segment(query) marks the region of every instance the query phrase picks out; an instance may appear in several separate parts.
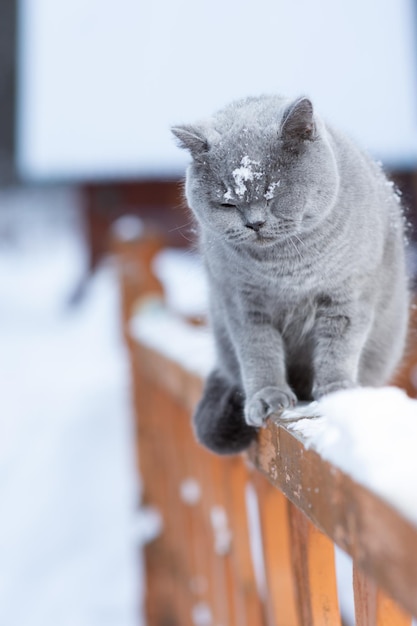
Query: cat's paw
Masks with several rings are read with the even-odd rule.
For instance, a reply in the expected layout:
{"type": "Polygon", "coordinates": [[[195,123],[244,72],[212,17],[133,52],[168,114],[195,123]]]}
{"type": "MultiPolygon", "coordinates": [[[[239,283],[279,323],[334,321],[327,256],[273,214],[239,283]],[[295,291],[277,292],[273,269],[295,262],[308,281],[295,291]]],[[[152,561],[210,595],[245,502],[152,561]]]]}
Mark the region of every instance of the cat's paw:
{"type": "Polygon", "coordinates": [[[263,388],[252,396],[246,404],[245,409],[245,418],[248,425],[259,427],[263,426],[267,418],[272,414],[280,414],[286,409],[295,406],[297,399],[294,393],[288,388],[283,389],[271,386],[263,388]]]}
{"type": "Polygon", "coordinates": [[[350,380],[342,380],[336,381],[329,383],[315,386],[313,389],[313,396],[316,401],[323,397],[331,393],[341,390],[347,389],[351,389],[357,387],[355,383],[350,380]]]}

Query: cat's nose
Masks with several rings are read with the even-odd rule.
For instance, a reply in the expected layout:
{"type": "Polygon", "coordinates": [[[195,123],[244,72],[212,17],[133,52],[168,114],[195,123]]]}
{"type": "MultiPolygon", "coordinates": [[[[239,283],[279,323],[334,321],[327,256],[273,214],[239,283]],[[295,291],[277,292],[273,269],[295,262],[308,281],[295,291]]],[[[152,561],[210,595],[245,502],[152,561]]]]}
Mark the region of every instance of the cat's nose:
{"type": "Polygon", "coordinates": [[[246,221],[245,224],[246,227],[251,229],[257,232],[264,226],[265,222],[265,220],[258,220],[256,221],[246,221]]]}

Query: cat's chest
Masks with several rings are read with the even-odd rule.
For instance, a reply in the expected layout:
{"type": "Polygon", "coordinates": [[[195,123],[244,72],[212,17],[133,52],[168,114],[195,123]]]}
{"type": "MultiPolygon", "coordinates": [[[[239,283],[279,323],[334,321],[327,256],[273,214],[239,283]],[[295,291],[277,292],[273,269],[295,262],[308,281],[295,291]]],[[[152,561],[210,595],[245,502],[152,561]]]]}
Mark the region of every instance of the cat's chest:
{"type": "Polygon", "coordinates": [[[256,272],[249,273],[241,278],[248,288],[250,284],[259,295],[260,299],[265,301],[266,304],[270,303],[275,309],[278,304],[282,307],[286,305],[291,308],[297,307],[305,301],[309,301],[322,291],[327,282],[326,279],[325,268],[320,268],[317,263],[312,263],[306,262],[293,267],[283,267],[277,264],[264,264],[258,268],[256,272]]]}
{"type": "Polygon", "coordinates": [[[312,298],[300,298],[295,302],[290,302],[284,303],[281,299],[277,302],[275,307],[272,312],[272,324],[281,332],[284,337],[286,336],[300,339],[311,331],[315,322],[317,309],[316,300],[312,298]]]}
{"type": "Polygon", "coordinates": [[[296,333],[305,334],[313,327],[317,309],[317,304],[319,289],[306,289],[299,285],[295,289],[294,285],[283,286],[282,284],[276,283],[265,289],[263,295],[259,300],[272,321],[273,325],[279,329],[283,334],[290,333],[296,333]]]}
{"type": "Polygon", "coordinates": [[[275,276],[269,279],[265,274],[259,281],[242,282],[240,289],[240,308],[244,316],[251,320],[255,312],[257,318],[268,319],[281,333],[291,335],[295,334],[304,335],[310,331],[314,324],[317,308],[318,297],[321,291],[320,286],[313,281],[303,284],[298,281],[291,280],[287,281],[277,280],[275,276]]]}

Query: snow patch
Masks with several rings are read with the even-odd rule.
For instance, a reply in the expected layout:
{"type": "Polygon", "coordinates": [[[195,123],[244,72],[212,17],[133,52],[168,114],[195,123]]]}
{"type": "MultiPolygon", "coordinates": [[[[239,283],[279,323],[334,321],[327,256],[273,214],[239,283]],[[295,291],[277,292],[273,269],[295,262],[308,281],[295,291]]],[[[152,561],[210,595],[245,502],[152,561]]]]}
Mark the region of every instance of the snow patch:
{"type": "Polygon", "coordinates": [[[247,515],[249,530],[249,538],[252,561],[254,569],[257,588],[259,596],[265,601],[266,595],[267,585],[265,573],[265,567],[263,547],[262,527],[260,517],[258,495],[252,483],[248,482],[245,489],[245,496],[247,515]]]}
{"type": "MultiPolygon", "coordinates": [[[[415,523],[417,523],[417,503],[416,492],[417,458],[415,452],[415,443],[417,439],[417,400],[410,399],[403,390],[393,387],[383,388],[362,388],[340,391],[329,395],[311,406],[314,415],[321,414],[322,417],[314,419],[302,419],[304,415],[300,413],[300,420],[292,419],[288,427],[304,436],[306,447],[313,447],[324,458],[352,477],[353,479],[377,493],[415,523]]],[[[304,409],[307,413],[309,408],[304,409]]]]}
{"type": "Polygon", "coordinates": [[[114,222],[112,226],[112,231],[118,239],[125,242],[134,241],[141,238],[145,232],[144,221],[137,216],[133,215],[123,215],[114,222]]]}
{"type": "Polygon", "coordinates": [[[142,546],[153,541],[162,534],[164,525],[162,516],[159,510],[152,506],[142,506],[137,516],[136,535],[138,544],[142,546]]]}
{"type": "Polygon", "coordinates": [[[156,275],[164,287],[165,300],[169,309],[185,317],[206,317],[208,308],[208,287],[200,255],[193,252],[168,248],[160,252],[153,261],[152,267],[156,275]]]}
{"type": "Polygon", "coordinates": [[[210,332],[206,327],[197,327],[186,323],[165,309],[161,302],[154,301],[152,305],[146,306],[132,318],[130,328],[132,336],[145,345],[161,353],[171,360],[179,364],[185,369],[202,377],[206,377],[214,365],[215,359],[214,341],[210,332]]]}
{"type": "Polygon", "coordinates": [[[229,527],[227,514],[224,508],[219,505],[211,506],[210,515],[210,519],[214,534],[214,548],[216,554],[222,556],[228,554],[230,550],[232,539],[232,533],[229,527]]]}
{"type": "Polygon", "coordinates": [[[186,504],[190,506],[194,506],[200,501],[201,497],[201,487],[199,483],[196,479],[190,477],[183,480],[180,484],[180,496],[182,501],[186,504]]]}
{"type": "Polygon", "coordinates": [[[201,602],[193,606],[192,611],[192,621],[195,626],[211,626],[213,623],[213,619],[212,612],[209,605],[205,602],[201,602]]]}
{"type": "Polygon", "coordinates": [[[279,179],[278,181],[271,183],[268,188],[265,194],[264,193],[264,197],[266,200],[270,200],[273,198],[275,194],[275,190],[280,186],[281,181],[279,179]]]}
{"type": "Polygon", "coordinates": [[[246,183],[255,179],[261,178],[264,174],[260,171],[254,170],[252,166],[259,166],[261,162],[250,159],[247,155],[242,158],[240,163],[240,167],[233,170],[232,175],[235,182],[235,193],[242,199],[247,191],[246,183]]]}

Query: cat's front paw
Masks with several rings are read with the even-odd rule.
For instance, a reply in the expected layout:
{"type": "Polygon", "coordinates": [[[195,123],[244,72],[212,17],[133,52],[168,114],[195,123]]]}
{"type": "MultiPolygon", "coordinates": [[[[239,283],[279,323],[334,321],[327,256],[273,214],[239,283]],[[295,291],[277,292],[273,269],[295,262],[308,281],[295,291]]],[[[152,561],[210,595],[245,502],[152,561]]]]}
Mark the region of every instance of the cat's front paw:
{"type": "Polygon", "coordinates": [[[246,404],[245,409],[245,417],[247,424],[257,427],[263,426],[267,418],[272,414],[280,414],[286,409],[294,406],[297,401],[295,394],[288,388],[283,389],[270,386],[272,387],[266,387],[255,393],[246,404]]]}
{"type": "Polygon", "coordinates": [[[346,380],[335,381],[330,383],[320,385],[316,385],[313,389],[313,396],[316,401],[323,397],[329,394],[340,390],[349,389],[357,387],[355,383],[351,381],[346,379],[346,380]]]}

